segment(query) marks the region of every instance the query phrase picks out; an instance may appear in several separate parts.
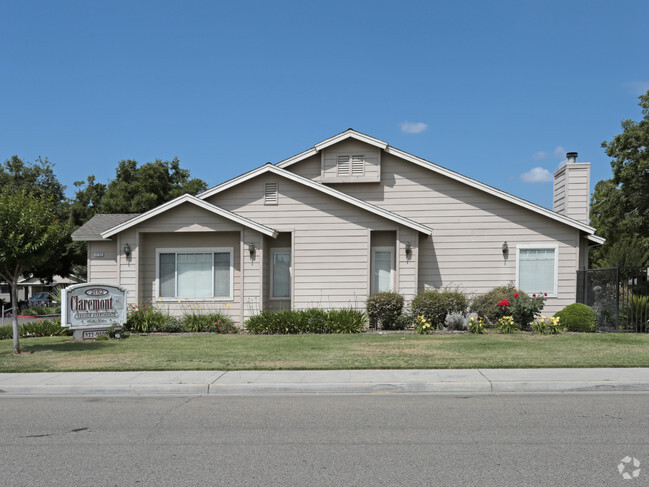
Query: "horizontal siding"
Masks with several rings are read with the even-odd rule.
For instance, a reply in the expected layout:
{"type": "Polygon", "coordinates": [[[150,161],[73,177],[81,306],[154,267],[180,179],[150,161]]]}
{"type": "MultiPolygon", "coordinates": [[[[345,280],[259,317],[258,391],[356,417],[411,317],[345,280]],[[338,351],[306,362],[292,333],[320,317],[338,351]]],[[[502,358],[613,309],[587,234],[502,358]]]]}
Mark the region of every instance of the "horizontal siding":
{"type": "Polygon", "coordinates": [[[88,282],[112,284],[118,285],[117,260],[117,245],[115,241],[90,241],[88,244],[88,282]],[[94,253],[104,253],[103,257],[94,257],[94,253]]]}
{"type": "MultiPolygon", "coordinates": [[[[382,157],[382,180],[391,183],[378,185],[364,184],[337,184],[332,187],[433,228],[433,238],[420,238],[418,252],[419,265],[418,278],[418,290],[458,286],[470,294],[483,293],[495,287],[516,281],[516,246],[524,244],[558,243],[559,247],[559,297],[548,300],[545,312],[553,313],[575,300],[576,277],[575,272],[578,259],[579,232],[565,225],[413,164],[384,153],[382,157]],[[510,250],[507,258],[503,257],[501,246],[506,239],[510,250]]],[[[399,249],[400,260],[404,253],[399,249]]]]}
{"type": "MultiPolygon", "coordinates": [[[[400,225],[332,197],[272,174],[265,174],[209,198],[209,202],[280,231],[293,232],[293,256],[294,308],[300,309],[312,306],[329,307],[363,306],[369,290],[369,229],[383,229],[397,231],[401,229],[400,225]],[[279,204],[272,208],[264,207],[261,190],[265,182],[279,181],[279,204]]],[[[277,246],[268,239],[267,246],[277,246]]],[[[269,274],[270,269],[264,269],[265,276],[269,274]]],[[[263,288],[269,288],[266,280],[263,288]]]]}
{"type": "Polygon", "coordinates": [[[140,232],[202,232],[225,231],[239,231],[242,226],[225,218],[190,203],[189,202],[169,210],[144,222],[137,227],[140,232]]]}

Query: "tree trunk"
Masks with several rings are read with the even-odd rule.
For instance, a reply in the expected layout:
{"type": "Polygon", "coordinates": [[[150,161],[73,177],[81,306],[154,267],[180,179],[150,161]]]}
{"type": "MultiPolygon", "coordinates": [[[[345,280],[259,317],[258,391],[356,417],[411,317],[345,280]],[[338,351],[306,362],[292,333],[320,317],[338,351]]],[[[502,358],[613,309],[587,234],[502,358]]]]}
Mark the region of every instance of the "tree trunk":
{"type": "Polygon", "coordinates": [[[17,287],[18,281],[15,277],[11,283],[11,300],[13,308],[12,309],[12,315],[13,337],[13,354],[20,354],[19,334],[18,323],[18,310],[17,287]]]}

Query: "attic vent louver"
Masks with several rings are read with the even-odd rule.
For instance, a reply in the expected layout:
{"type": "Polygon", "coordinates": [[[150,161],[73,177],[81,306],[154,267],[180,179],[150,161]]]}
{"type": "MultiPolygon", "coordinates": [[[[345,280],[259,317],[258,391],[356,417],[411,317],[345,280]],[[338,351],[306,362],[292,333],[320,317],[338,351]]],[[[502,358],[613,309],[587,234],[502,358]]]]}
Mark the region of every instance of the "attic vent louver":
{"type": "Polygon", "coordinates": [[[271,183],[265,183],[264,192],[264,205],[278,205],[278,182],[273,182],[271,183]]]}

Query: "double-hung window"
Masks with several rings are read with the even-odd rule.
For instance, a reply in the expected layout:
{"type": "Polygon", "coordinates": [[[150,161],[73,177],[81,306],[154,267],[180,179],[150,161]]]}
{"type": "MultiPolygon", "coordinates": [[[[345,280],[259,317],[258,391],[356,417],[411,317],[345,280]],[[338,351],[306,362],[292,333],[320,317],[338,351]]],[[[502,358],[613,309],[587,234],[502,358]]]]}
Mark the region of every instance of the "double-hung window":
{"type": "Polygon", "coordinates": [[[558,246],[554,245],[519,245],[517,248],[517,287],[527,293],[544,293],[555,296],[557,295],[558,271],[558,246]]]}
{"type": "Polygon", "coordinates": [[[157,253],[158,288],[158,298],[198,298],[233,299],[233,248],[218,248],[202,249],[159,249],[157,253]]]}

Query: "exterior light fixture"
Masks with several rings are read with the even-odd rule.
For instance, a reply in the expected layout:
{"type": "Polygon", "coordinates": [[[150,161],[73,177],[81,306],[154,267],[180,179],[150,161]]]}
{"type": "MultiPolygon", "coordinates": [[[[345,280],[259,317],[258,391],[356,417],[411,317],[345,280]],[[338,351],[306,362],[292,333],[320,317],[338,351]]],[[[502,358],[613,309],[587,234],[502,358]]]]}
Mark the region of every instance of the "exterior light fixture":
{"type": "Polygon", "coordinates": [[[248,248],[249,253],[251,258],[254,257],[255,253],[256,253],[256,249],[254,243],[249,243],[248,248]]]}
{"type": "Polygon", "coordinates": [[[125,257],[129,257],[131,253],[131,249],[128,243],[127,242],[124,246],[124,254],[127,256],[125,257]]]}
{"type": "Polygon", "coordinates": [[[505,241],[502,245],[502,252],[505,257],[508,253],[509,249],[507,241],[505,241]]]}
{"type": "Polygon", "coordinates": [[[411,256],[412,252],[412,247],[410,242],[407,242],[405,246],[405,250],[406,256],[411,256]]]}

